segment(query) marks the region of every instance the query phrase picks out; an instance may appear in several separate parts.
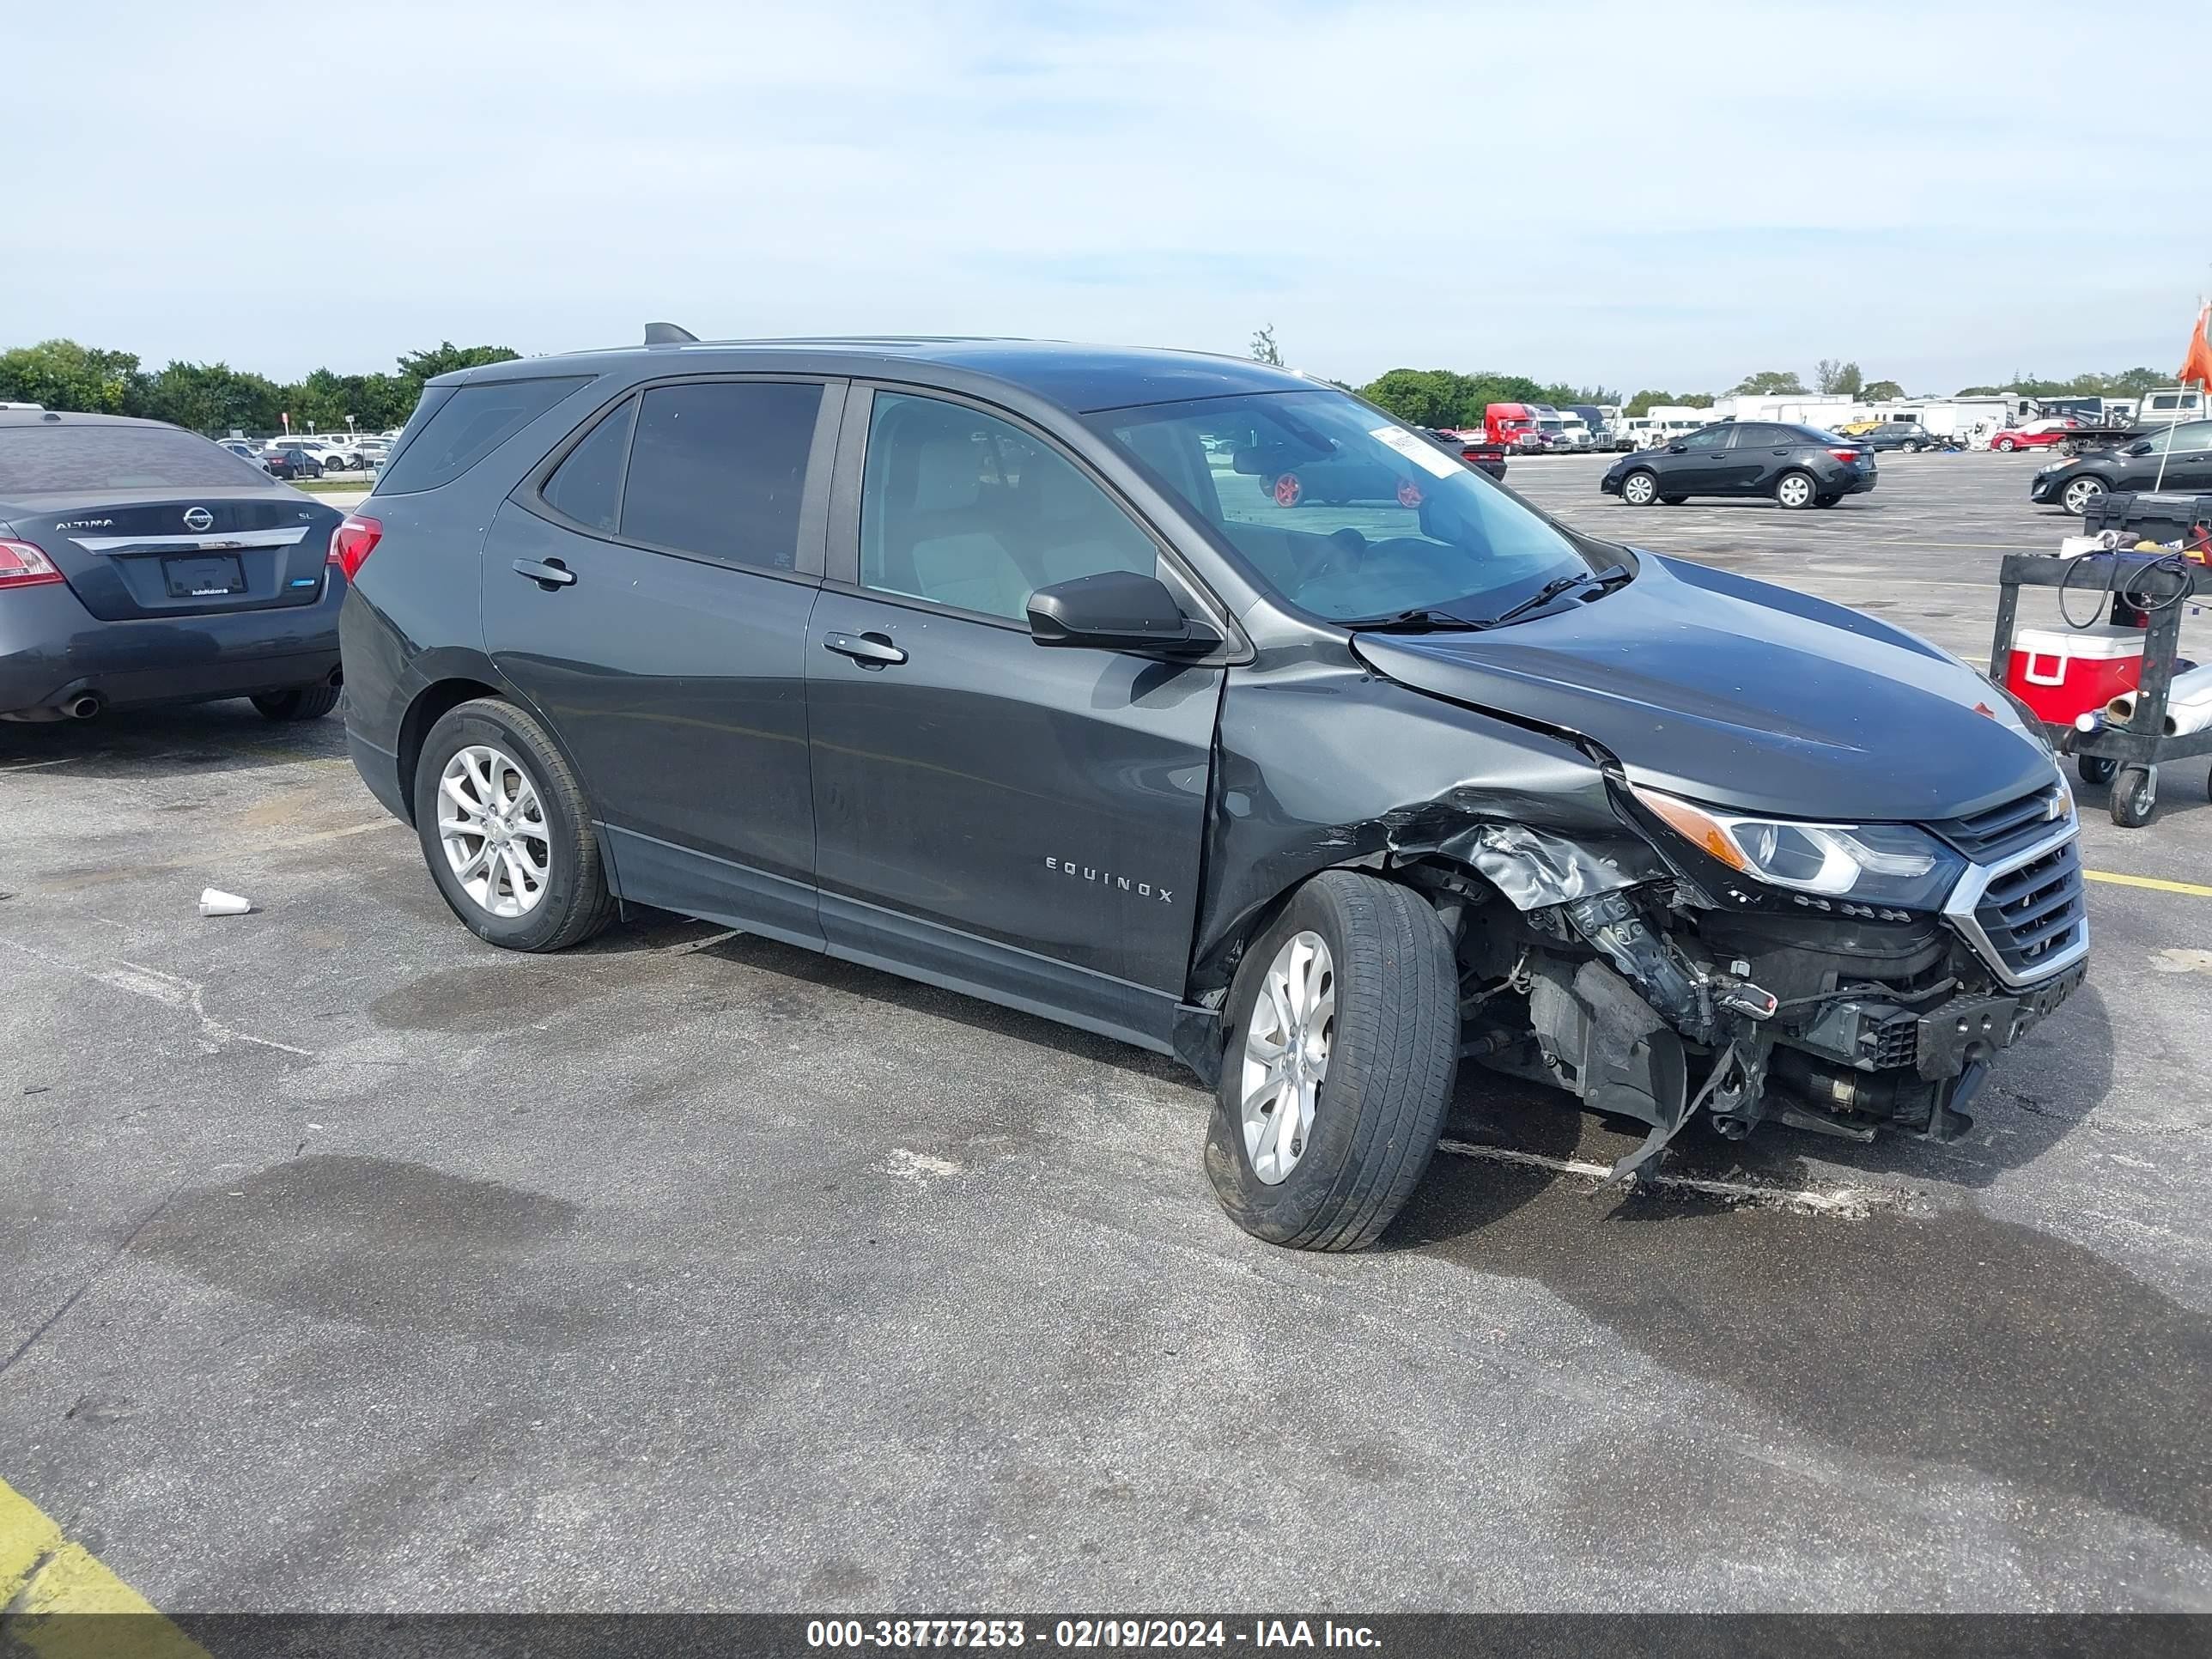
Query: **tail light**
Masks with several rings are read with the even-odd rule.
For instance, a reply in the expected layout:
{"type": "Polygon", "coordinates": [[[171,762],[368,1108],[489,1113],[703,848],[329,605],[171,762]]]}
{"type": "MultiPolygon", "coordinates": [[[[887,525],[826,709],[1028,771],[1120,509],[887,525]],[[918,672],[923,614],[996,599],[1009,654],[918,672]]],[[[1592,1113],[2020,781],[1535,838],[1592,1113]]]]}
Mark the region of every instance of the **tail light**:
{"type": "Polygon", "coordinates": [[[49,556],[39,547],[24,542],[0,539],[0,589],[63,582],[64,577],[49,556]]]}
{"type": "Polygon", "coordinates": [[[1864,452],[1856,449],[1836,448],[1828,452],[1837,459],[1847,464],[1853,464],[1863,459],[1864,452]]]}
{"type": "Polygon", "coordinates": [[[381,538],[382,528],[380,520],[362,514],[349,514],[332,532],[326,562],[338,566],[349,583],[381,538]]]}

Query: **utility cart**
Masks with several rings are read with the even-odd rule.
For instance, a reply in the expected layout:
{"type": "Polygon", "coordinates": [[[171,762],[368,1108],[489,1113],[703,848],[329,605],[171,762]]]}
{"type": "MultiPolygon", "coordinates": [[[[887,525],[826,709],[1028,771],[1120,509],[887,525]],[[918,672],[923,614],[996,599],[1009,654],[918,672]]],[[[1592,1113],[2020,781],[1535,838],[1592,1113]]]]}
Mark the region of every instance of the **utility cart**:
{"type": "Polygon", "coordinates": [[[2073,593],[2109,595],[2111,620],[2125,623],[2147,615],[2140,680],[2131,718],[2124,725],[2108,722],[2093,733],[2045,720],[2045,727],[2061,752],[2072,756],[2083,783],[2111,785],[2109,811],[2114,823],[2128,829],[2148,823],[2156,808],[2160,765],[2212,755],[2212,729],[2177,736],[2165,735],[2169,690],[2176,672],[2181,620],[2191,599],[2212,597],[2212,567],[2182,560],[2172,554],[2119,551],[2075,558],[2015,553],[2004,556],[1990,660],[1991,677],[2002,681],[2013,655],[2020,590],[2027,586],[2060,589],[2062,600],[2073,593]]]}

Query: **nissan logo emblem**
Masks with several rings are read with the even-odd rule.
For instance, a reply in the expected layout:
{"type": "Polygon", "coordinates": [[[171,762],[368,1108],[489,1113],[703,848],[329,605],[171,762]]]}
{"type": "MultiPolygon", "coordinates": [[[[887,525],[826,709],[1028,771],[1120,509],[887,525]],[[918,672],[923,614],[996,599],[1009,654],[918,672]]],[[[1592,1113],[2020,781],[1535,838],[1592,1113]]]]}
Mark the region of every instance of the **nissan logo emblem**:
{"type": "Polygon", "coordinates": [[[213,517],[210,512],[204,507],[194,506],[183,514],[183,522],[187,528],[194,532],[205,532],[212,527],[213,517]]]}

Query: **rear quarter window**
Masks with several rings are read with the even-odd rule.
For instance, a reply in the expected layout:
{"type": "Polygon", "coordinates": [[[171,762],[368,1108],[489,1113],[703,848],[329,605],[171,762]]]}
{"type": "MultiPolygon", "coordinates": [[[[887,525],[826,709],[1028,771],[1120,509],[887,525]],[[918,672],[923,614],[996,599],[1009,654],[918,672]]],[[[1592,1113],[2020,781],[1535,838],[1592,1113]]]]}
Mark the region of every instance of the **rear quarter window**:
{"type": "Polygon", "coordinates": [[[588,383],[590,376],[577,376],[524,380],[504,380],[456,388],[387,466],[376,494],[417,492],[436,488],[463,474],[529,422],[588,383]]]}
{"type": "Polygon", "coordinates": [[[218,444],[174,428],[55,423],[0,428],[0,493],[22,494],[134,489],[215,489],[268,487],[268,475],[218,444]]]}

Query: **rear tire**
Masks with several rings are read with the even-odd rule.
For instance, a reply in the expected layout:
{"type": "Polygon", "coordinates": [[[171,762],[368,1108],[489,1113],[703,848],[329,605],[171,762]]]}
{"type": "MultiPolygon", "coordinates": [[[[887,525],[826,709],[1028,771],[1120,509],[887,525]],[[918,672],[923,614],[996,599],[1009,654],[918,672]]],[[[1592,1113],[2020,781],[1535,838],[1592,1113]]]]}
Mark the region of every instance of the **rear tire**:
{"type": "Polygon", "coordinates": [[[1810,474],[1798,470],[1784,472],[1774,485],[1774,497],[1778,506],[1786,510],[1802,510],[1812,507],[1819,493],[1817,483],[1810,474]]]}
{"type": "Polygon", "coordinates": [[[266,720],[283,722],[316,720],[327,715],[337,706],[341,696],[339,687],[325,684],[316,684],[253,696],[250,702],[266,720]]]}
{"type": "Polygon", "coordinates": [[[1246,952],[1226,1008],[1229,1042],[1203,1162],[1224,1211],[1253,1237],[1290,1248],[1345,1252],[1366,1247],[1380,1237],[1416,1188],[1440,1137],[1457,1069],[1457,979],[1450,937],[1432,908],[1412,890],[1365,873],[1329,870],[1308,881],[1246,952]],[[1325,953],[1330,1012],[1326,1025],[1285,1026],[1277,998],[1259,1007],[1272,979],[1302,950],[1310,968],[1315,939],[1325,953]],[[1301,1110],[1292,1085],[1270,1097],[1265,1052],[1284,1031],[1295,1031],[1283,1049],[1305,1054],[1304,1077],[1315,1078],[1313,1035],[1319,1031],[1321,1070],[1287,1170],[1268,1129],[1291,1133],[1274,1115],[1301,1110]],[[1256,1109],[1248,1124],[1247,1095],[1256,1109]]]}
{"type": "Polygon", "coordinates": [[[413,791],[416,827],[432,878],[456,916],[480,938],[503,948],[536,952],[556,951],[580,943],[603,929],[616,909],[592,830],[588,802],[575,775],[543,726],[525,710],[503,700],[487,698],[464,702],[441,717],[427,736],[416,769],[413,791]],[[447,851],[447,835],[440,826],[450,811],[441,785],[450,763],[466,750],[487,751],[513,766],[536,796],[541,834],[516,833],[515,841],[546,850],[542,889],[520,915],[501,915],[469,891],[447,851]]]}
{"type": "Polygon", "coordinates": [[[1901,446],[1904,453],[1909,454],[1917,454],[1922,452],[1923,445],[1917,441],[1907,441],[1901,446]]]}

